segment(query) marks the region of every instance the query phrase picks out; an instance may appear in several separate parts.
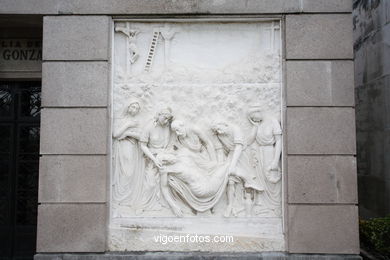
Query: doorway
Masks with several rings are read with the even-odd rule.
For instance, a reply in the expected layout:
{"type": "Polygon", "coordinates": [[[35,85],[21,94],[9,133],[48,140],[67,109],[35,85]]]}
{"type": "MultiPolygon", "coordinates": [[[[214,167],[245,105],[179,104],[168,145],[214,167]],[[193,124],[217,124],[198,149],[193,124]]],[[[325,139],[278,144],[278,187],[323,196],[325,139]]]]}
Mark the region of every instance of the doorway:
{"type": "Polygon", "coordinates": [[[36,236],[38,193],[39,151],[40,125],[41,90],[41,81],[0,81],[0,242],[0,259],[32,259],[36,249],[36,236]]]}

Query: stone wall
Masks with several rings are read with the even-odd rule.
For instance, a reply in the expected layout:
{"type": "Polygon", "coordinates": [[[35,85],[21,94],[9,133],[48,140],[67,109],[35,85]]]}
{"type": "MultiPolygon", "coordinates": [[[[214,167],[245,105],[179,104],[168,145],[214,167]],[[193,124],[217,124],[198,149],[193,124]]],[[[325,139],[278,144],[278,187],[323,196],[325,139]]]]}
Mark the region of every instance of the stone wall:
{"type": "Polygon", "coordinates": [[[291,253],[359,254],[355,144],[355,116],[353,95],[352,0],[312,0],[220,1],[198,0],[181,1],[159,0],[155,1],[121,0],[0,0],[0,14],[33,14],[44,15],[43,34],[43,76],[40,180],[37,252],[41,253],[58,252],[106,252],[108,201],[106,192],[110,173],[110,100],[111,22],[112,16],[133,15],[154,16],[158,15],[188,17],[219,15],[229,15],[261,17],[275,15],[283,19],[284,55],[284,116],[285,208],[287,251],[291,253]]]}
{"type": "Polygon", "coordinates": [[[389,111],[390,94],[389,90],[390,78],[390,2],[383,0],[375,0],[367,1],[355,0],[354,5],[353,17],[354,21],[355,76],[356,119],[357,131],[357,150],[360,217],[373,217],[384,216],[390,212],[390,173],[388,152],[390,148],[389,138],[390,122],[389,111]]]}

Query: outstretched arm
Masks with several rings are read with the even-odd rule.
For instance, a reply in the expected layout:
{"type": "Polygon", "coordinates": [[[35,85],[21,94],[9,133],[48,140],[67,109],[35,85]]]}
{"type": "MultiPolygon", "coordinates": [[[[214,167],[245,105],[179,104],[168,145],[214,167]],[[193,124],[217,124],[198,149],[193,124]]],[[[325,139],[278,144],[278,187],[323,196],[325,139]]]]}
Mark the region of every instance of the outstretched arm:
{"type": "Polygon", "coordinates": [[[241,155],[243,149],[243,145],[241,144],[236,144],[233,152],[233,156],[229,167],[229,173],[235,173],[238,161],[241,155]]]}
{"type": "Polygon", "coordinates": [[[146,143],[142,142],[141,143],[141,149],[146,156],[151,160],[152,160],[157,167],[160,168],[162,167],[162,163],[154,156],[147,146],[146,143]]]}

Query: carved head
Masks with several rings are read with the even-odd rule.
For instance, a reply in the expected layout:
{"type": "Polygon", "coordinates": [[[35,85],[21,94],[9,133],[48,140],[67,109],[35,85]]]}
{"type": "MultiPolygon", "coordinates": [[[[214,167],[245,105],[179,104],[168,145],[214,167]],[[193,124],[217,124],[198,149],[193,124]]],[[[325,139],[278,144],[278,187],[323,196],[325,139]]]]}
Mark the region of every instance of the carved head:
{"type": "Polygon", "coordinates": [[[157,121],[155,122],[161,125],[161,126],[165,126],[169,125],[170,121],[171,123],[173,119],[172,111],[169,107],[164,109],[163,109],[157,113],[155,120],[157,121]]]}
{"type": "Polygon", "coordinates": [[[182,121],[178,120],[174,120],[171,124],[171,129],[175,132],[177,136],[181,137],[185,137],[186,135],[186,130],[185,123],[182,121]]]}
{"type": "Polygon", "coordinates": [[[253,124],[257,124],[263,120],[264,118],[264,109],[258,106],[253,106],[249,109],[248,113],[248,117],[249,121],[253,124]]]}
{"type": "Polygon", "coordinates": [[[223,122],[218,122],[214,124],[213,124],[211,128],[211,130],[215,133],[213,134],[220,135],[226,135],[228,133],[228,129],[229,127],[227,123],[223,122]]]}
{"type": "Polygon", "coordinates": [[[134,100],[132,101],[131,101],[127,109],[127,111],[130,115],[134,116],[134,115],[138,114],[138,113],[140,109],[140,105],[138,101],[134,100]]]}
{"type": "Polygon", "coordinates": [[[254,111],[252,112],[248,115],[251,122],[252,121],[256,123],[257,123],[263,120],[263,113],[260,111],[254,111]]]}

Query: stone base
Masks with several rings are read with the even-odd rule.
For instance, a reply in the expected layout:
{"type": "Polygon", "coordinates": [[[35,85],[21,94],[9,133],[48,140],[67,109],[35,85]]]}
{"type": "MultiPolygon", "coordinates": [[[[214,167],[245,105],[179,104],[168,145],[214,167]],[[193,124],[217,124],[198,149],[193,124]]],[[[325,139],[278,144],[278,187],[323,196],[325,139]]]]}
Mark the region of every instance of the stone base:
{"type": "Polygon", "coordinates": [[[202,260],[205,259],[211,259],[215,260],[220,259],[235,259],[239,260],[243,259],[275,260],[349,260],[362,260],[362,257],[358,255],[338,255],[316,254],[292,254],[277,252],[247,253],[216,253],[194,252],[135,252],[131,253],[126,252],[122,253],[91,254],[36,254],[33,260],[116,260],[139,259],[173,260],[194,259],[202,260]]]}

